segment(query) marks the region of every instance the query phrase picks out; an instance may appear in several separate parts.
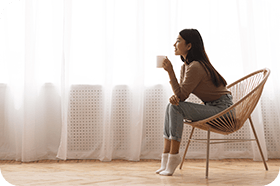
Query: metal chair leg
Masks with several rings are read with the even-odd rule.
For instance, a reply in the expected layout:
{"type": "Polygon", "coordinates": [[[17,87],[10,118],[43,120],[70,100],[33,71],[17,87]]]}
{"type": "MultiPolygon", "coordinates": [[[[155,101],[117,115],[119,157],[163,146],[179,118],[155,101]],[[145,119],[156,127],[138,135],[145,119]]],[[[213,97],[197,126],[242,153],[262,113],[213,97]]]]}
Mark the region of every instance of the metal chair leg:
{"type": "Polygon", "coordinates": [[[188,141],[185,151],[183,157],[181,161],[180,169],[182,169],[182,168],[185,158],[188,148],[190,144],[190,139],[191,139],[194,132],[195,127],[192,127],[192,128],[188,141]]]}
{"type": "Polygon", "coordinates": [[[208,179],[209,165],[209,161],[210,147],[210,128],[207,133],[207,154],[206,169],[206,179],[208,179]]]}
{"type": "Polygon", "coordinates": [[[256,133],[252,120],[250,115],[249,119],[251,126],[253,132],[258,146],[262,159],[266,170],[268,170],[268,167],[265,160],[261,147],[256,133]]]}

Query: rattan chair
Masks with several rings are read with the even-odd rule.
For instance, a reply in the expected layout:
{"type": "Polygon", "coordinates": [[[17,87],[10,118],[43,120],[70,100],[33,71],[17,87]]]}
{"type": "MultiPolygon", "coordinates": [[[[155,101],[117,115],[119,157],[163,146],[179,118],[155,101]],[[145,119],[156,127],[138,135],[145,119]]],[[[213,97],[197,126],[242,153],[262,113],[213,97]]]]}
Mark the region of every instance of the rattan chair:
{"type": "Polygon", "coordinates": [[[192,126],[192,130],[191,130],[183,157],[181,162],[180,169],[182,168],[185,158],[187,151],[191,141],[206,143],[207,145],[206,172],[206,178],[208,178],[209,160],[209,156],[210,144],[229,143],[233,142],[237,142],[256,141],[266,170],[268,169],[257,135],[251,118],[251,114],[255,108],[260,98],[265,84],[270,73],[270,69],[264,69],[257,71],[250,74],[227,86],[228,89],[232,92],[234,104],[230,107],[223,111],[209,118],[200,121],[192,122],[185,120],[184,123],[192,126]],[[210,139],[210,132],[226,135],[233,133],[240,129],[248,118],[255,137],[255,139],[210,139]],[[192,139],[195,128],[201,129],[207,131],[207,139],[192,139]]]}

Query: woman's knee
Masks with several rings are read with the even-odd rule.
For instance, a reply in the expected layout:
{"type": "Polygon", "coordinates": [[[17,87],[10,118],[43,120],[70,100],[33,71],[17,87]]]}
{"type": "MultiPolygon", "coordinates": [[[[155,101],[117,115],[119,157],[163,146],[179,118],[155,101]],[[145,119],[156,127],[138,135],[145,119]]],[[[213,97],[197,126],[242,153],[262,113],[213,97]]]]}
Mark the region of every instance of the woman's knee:
{"type": "Polygon", "coordinates": [[[179,107],[181,106],[173,105],[170,103],[167,105],[167,109],[166,110],[169,115],[178,115],[178,114],[182,115],[183,114],[183,110],[179,107]]]}
{"type": "Polygon", "coordinates": [[[166,107],[166,113],[170,113],[170,109],[172,106],[171,102],[170,104],[169,102],[166,107]]]}
{"type": "Polygon", "coordinates": [[[175,112],[178,113],[179,111],[179,106],[175,105],[172,105],[170,102],[169,111],[173,113],[175,112]]]}
{"type": "Polygon", "coordinates": [[[173,104],[169,103],[168,103],[166,108],[169,109],[169,107],[173,104]]]}

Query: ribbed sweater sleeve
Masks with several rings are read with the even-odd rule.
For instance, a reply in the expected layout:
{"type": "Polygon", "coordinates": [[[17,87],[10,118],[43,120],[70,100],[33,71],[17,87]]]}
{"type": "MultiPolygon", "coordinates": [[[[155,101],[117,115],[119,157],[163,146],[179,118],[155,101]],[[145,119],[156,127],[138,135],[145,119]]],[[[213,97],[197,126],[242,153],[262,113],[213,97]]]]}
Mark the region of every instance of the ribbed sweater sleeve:
{"type": "Polygon", "coordinates": [[[197,86],[198,86],[202,79],[206,77],[208,75],[207,74],[203,67],[199,62],[194,61],[189,65],[183,65],[181,68],[180,80],[180,84],[178,83],[177,78],[174,78],[170,80],[170,83],[172,87],[174,94],[177,95],[180,99],[180,101],[185,101],[197,86]]]}

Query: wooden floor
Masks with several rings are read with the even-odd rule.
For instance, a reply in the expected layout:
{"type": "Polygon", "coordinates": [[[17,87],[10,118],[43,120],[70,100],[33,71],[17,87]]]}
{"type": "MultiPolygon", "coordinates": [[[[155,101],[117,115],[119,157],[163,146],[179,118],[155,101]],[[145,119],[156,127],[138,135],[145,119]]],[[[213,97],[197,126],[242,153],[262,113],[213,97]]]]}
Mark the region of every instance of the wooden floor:
{"type": "Polygon", "coordinates": [[[147,186],[162,185],[169,186],[192,185],[223,186],[221,185],[234,186],[248,185],[259,186],[267,185],[275,180],[279,172],[280,164],[280,159],[271,159],[267,162],[269,167],[269,171],[265,171],[262,162],[257,162],[247,159],[229,159],[225,160],[210,160],[209,179],[205,179],[205,160],[186,160],[182,170],[177,169],[173,176],[161,176],[154,173],[160,166],[160,161],[156,160],[142,160],[138,162],[134,162],[119,160],[114,160],[110,162],[101,162],[97,160],[80,160],[52,161],[48,160],[29,163],[23,163],[12,161],[0,161],[0,167],[3,177],[9,182],[14,185],[21,186],[38,186],[47,185],[56,186],[85,185],[98,185],[102,186],[113,185],[130,185],[137,186],[143,185],[147,186]]]}

